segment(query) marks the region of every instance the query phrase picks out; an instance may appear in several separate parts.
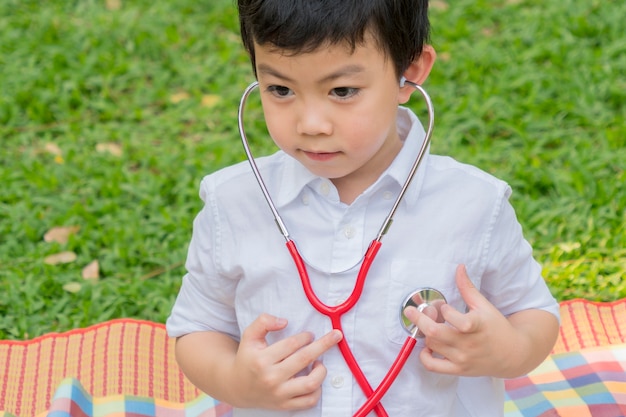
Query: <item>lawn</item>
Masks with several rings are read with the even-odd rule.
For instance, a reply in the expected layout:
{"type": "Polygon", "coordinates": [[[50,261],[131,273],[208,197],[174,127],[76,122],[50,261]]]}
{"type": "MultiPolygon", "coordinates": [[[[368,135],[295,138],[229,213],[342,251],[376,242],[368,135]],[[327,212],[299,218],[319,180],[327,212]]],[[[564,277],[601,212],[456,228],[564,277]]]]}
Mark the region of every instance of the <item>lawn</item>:
{"type": "MultiPolygon", "coordinates": [[[[237,18],[232,0],[157,2],[142,0],[96,0],[73,1],[3,0],[0,4],[0,316],[0,339],[27,339],[52,331],[61,331],[119,317],[133,317],[164,322],[180,285],[193,217],[202,205],[196,193],[201,176],[243,159],[236,128],[236,111],[241,91],[253,78],[247,58],[239,42],[237,18]]],[[[432,150],[475,165],[509,182],[514,190],[512,200],[554,295],[560,300],[579,297],[605,301],[626,297],[626,122],[626,39],[623,22],[626,2],[589,0],[431,1],[432,41],[440,56],[427,85],[438,113],[432,150]]],[[[418,98],[410,106],[424,113],[418,98]]],[[[258,109],[249,113],[259,119],[258,109]]]]}

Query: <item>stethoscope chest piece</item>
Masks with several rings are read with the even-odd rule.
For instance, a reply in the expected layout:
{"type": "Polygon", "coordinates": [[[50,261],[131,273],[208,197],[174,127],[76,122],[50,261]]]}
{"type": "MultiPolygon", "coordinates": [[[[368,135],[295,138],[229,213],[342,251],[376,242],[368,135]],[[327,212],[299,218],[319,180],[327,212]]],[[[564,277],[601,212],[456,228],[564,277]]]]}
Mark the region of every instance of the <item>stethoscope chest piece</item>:
{"type": "Polygon", "coordinates": [[[403,328],[414,338],[422,338],[425,336],[419,330],[416,325],[405,316],[404,312],[407,307],[415,307],[421,312],[425,314],[436,322],[440,323],[444,322],[441,312],[441,306],[447,303],[443,294],[438,290],[431,288],[420,288],[409,294],[404,300],[400,309],[400,320],[403,328]]]}

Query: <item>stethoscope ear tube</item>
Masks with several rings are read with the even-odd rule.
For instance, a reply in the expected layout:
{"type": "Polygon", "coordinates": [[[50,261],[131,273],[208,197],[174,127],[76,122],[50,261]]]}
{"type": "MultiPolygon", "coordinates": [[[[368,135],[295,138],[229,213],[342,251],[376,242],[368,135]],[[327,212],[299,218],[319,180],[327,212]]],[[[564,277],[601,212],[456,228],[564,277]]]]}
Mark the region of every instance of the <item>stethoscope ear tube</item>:
{"type": "Polygon", "coordinates": [[[258,81],[254,81],[245,89],[240,100],[238,111],[238,127],[241,141],[249,163],[260,188],[269,207],[273,215],[276,224],[280,232],[284,237],[286,241],[290,241],[289,233],[277,209],[265,184],[257,166],[249,144],[245,130],[244,121],[245,104],[251,92],[257,88],[259,84],[258,81]]]}
{"type": "Polygon", "coordinates": [[[430,97],[423,87],[403,78],[403,85],[407,84],[416,89],[423,97],[426,103],[428,115],[428,124],[426,130],[425,136],[419,151],[403,185],[394,203],[381,227],[377,236],[376,240],[380,241],[389,229],[393,221],[393,217],[409,186],[416,173],[419,166],[427,149],[430,144],[432,135],[434,128],[434,107],[430,97]]]}

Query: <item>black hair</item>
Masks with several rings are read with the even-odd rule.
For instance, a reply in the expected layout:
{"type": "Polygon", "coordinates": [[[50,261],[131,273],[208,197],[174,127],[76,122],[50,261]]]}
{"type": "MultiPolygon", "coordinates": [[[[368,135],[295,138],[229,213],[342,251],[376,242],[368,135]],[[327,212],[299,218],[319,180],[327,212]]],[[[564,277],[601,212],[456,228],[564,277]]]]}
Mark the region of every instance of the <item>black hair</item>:
{"type": "Polygon", "coordinates": [[[243,43],[251,58],[253,68],[256,74],[254,43],[261,45],[270,45],[284,51],[295,54],[311,52],[325,45],[335,45],[344,43],[354,50],[358,45],[363,43],[368,32],[373,34],[378,46],[393,62],[396,75],[401,76],[413,60],[419,56],[429,39],[428,0],[238,0],[240,26],[243,43]]]}

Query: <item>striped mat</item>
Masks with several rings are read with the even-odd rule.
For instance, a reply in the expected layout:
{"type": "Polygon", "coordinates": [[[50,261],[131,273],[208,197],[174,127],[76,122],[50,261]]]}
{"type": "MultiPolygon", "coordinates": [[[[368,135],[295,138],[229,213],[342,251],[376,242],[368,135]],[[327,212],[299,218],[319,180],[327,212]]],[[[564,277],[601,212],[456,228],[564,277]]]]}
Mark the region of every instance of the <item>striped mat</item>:
{"type": "Polygon", "coordinates": [[[570,417],[626,417],[626,343],[585,349],[578,351],[551,355],[536,369],[524,377],[505,381],[506,390],[505,417],[549,417],[553,416],[570,417]]]}
{"type": "MultiPolygon", "coordinates": [[[[179,416],[225,417],[230,415],[230,408],[202,394],[182,375],[175,362],[173,341],[167,337],[163,324],[131,319],[119,319],[59,334],[50,334],[28,341],[0,341],[0,411],[0,415],[21,417],[42,416],[134,417],[179,416]]],[[[598,303],[581,300],[572,300],[561,303],[562,324],[560,336],[550,357],[539,367],[527,376],[506,382],[507,394],[506,417],[589,416],[617,417],[626,415],[626,299],[611,303],[598,303]]]]}

